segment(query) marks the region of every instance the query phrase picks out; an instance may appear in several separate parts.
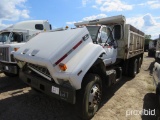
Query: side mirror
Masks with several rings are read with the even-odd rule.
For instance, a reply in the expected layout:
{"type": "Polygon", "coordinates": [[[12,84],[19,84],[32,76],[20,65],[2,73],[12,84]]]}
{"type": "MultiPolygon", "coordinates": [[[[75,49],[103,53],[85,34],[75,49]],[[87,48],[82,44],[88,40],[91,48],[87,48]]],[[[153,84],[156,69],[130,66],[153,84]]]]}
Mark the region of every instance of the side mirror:
{"type": "Polygon", "coordinates": [[[114,28],[114,32],[113,30],[114,34],[114,40],[120,40],[122,37],[122,30],[123,32],[122,27],[121,25],[115,25],[114,28]]]}

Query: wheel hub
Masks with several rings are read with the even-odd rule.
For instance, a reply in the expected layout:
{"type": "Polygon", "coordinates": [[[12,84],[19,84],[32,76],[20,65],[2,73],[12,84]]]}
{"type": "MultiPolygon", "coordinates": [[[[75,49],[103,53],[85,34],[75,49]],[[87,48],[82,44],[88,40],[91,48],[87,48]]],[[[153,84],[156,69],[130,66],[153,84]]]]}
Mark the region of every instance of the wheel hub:
{"type": "Polygon", "coordinates": [[[91,89],[89,96],[89,107],[94,107],[98,104],[99,104],[101,97],[100,98],[101,95],[100,90],[98,85],[94,85],[91,89]]]}
{"type": "Polygon", "coordinates": [[[134,72],[136,75],[137,71],[137,61],[135,61],[134,66],[134,72]]]}

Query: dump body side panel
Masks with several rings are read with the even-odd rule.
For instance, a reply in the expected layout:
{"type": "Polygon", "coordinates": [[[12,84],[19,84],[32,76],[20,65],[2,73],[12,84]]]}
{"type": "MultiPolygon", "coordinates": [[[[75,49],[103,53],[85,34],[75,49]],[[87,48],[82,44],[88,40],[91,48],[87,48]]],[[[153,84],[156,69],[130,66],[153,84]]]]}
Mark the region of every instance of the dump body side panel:
{"type": "Polygon", "coordinates": [[[128,24],[125,24],[124,27],[124,32],[123,37],[124,35],[123,39],[119,40],[118,43],[118,58],[124,59],[128,59],[140,54],[142,54],[144,51],[144,33],[132,26],[128,24]]]}

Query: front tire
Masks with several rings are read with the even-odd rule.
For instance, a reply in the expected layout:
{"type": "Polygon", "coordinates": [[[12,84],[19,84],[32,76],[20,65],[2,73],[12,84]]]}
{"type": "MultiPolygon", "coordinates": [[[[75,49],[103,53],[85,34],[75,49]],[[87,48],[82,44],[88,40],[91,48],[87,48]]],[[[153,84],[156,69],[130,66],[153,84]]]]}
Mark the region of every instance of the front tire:
{"type": "Polygon", "coordinates": [[[102,82],[99,76],[95,74],[88,74],[84,77],[82,87],[80,91],[77,92],[77,100],[76,102],[77,106],[76,106],[78,111],[78,115],[80,112],[80,116],[84,119],[91,119],[95,114],[98,110],[100,106],[102,94],[102,82]]]}

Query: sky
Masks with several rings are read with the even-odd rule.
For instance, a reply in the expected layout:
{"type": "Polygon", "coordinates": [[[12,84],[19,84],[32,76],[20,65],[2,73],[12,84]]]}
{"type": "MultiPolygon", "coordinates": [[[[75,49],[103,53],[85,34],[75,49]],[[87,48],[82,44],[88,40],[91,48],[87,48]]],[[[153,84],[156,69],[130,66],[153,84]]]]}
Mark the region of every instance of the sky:
{"type": "Polygon", "coordinates": [[[124,15],[126,18],[126,23],[131,24],[141,30],[146,34],[152,36],[152,39],[158,38],[160,33],[160,0],[0,0],[0,30],[1,30],[11,25],[21,21],[28,20],[48,20],[52,25],[52,29],[56,28],[68,26],[73,27],[75,22],[82,21],[97,19],[107,17],[118,15],[124,15]]]}

